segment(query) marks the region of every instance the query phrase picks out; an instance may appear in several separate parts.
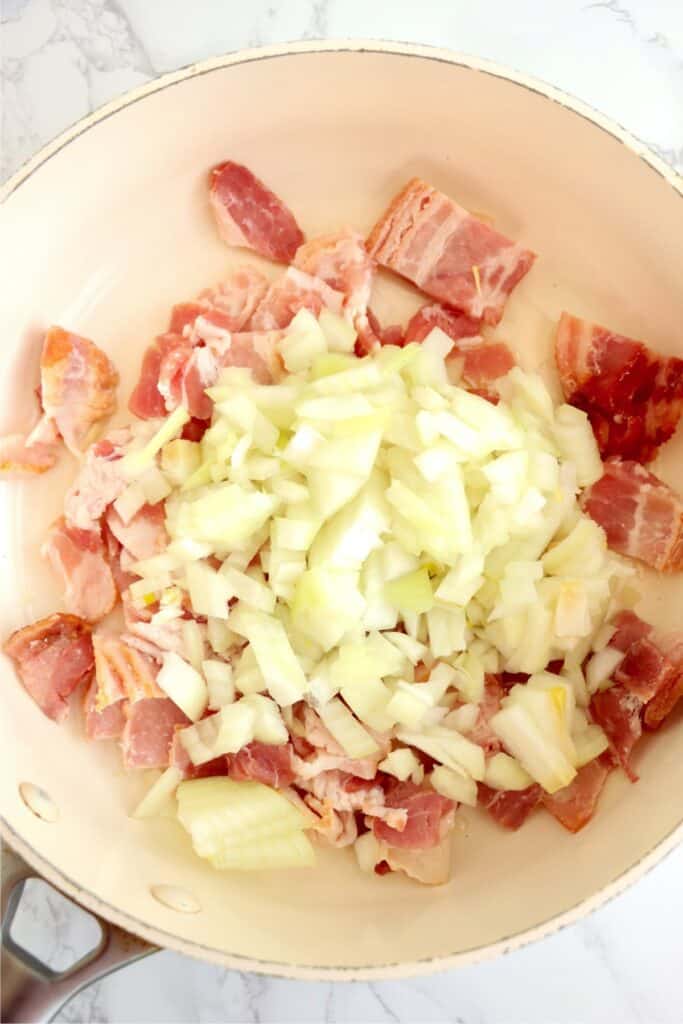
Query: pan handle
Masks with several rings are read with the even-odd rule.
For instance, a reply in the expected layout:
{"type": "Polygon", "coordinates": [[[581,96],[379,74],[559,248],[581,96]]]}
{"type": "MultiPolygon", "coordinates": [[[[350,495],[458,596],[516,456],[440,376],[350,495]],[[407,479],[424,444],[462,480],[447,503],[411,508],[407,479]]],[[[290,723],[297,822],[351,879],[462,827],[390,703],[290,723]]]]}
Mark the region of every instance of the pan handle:
{"type": "Polygon", "coordinates": [[[15,853],[3,843],[2,856],[2,881],[1,898],[2,928],[1,973],[2,981],[0,1021],[15,1024],[48,1024],[68,1000],[89,984],[135,961],[158,951],[156,947],[93,914],[101,929],[101,940],[97,947],[65,972],[55,972],[14,942],[11,937],[11,925],[19,905],[24,884],[29,878],[40,877],[15,853]]]}

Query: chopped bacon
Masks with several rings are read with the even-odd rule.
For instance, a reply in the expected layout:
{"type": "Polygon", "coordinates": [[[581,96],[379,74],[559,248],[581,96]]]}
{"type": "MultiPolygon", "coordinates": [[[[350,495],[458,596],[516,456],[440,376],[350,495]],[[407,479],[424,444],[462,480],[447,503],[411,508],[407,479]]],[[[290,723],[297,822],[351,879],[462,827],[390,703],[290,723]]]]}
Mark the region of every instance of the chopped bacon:
{"type": "Polygon", "coordinates": [[[124,523],[117,511],[112,507],[107,512],[106,523],[111,532],[127,552],[136,560],[147,559],[161,552],[166,548],[168,541],[165,526],[165,511],[163,503],[159,502],[155,505],[144,504],[128,522],[124,523]]]}
{"type": "Polygon", "coordinates": [[[147,698],[130,703],[126,709],[127,720],[123,731],[122,742],[123,761],[126,768],[164,768],[168,765],[170,749],[176,727],[189,725],[190,721],[172,700],[165,698],[147,698]]]}
{"type": "Polygon", "coordinates": [[[494,325],[501,319],[505,303],[511,292],[532,266],[535,255],[491,228],[419,178],[413,178],[393,200],[373,229],[367,241],[368,251],[380,264],[407,278],[431,297],[463,311],[473,318],[494,325]]]}
{"type": "Polygon", "coordinates": [[[110,612],[116,603],[118,594],[100,533],[71,526],[62,515],[52,526],[42,550],[54,571],[60,577],[64,590],[64,602],[69,612],[91,622],[98,621],[110,612]]]}
{"type": "Polygon", "coordinates": [[[632,768],[630,762],[632,750],[642,733],[641,713],[643,704],[639,697],[621,685],[616,685],[604,691],[594,694],[590,703],[591,716],[603,729],[609,741],[611,751],[632,782],[637,781],[638,776],[632,768]]]}
{"type": "Polygon", "coordinates": [[[643,717],[645,726],[650,729],[657,729],[683,696],[683,634],[677,632],[658,637],[658,645],[666,660],[672,667],[671,672],[653,697],[646,706],[643,717]]]}
{"type": "Polygon", "coordinates": [[[370,353],[380,346],[392,345],[398,347],[404,347],[408,342],[403,327],[397,324],[382,327],[375,313],[369,307],[365,314],[357,317],[355,323],[358,337],[355,346],[355,354],[360,358],[370,353]]]}
{"type": "Polygon", "coordinates": [[[330,805],[334,809],[340,811],[357,811],[378,820],[385,820],[395,831],[400,831],[405,827],[407,820],[406,808],[387,805],[383,788],[378,782],[372,783],[337,770],[322,772],[309,781],[302,781],[297,777],[294,784],[299,788],[312,793],[318,800],[330,805]]]}
{"type": "Polygon", "coordinates": [[[626,652],[622,661],[616,668],[613,675],[614,682],[623,686],[631,693],[638,697],[643,703],[647,703],[661,690],[667,688],[676,672],[676,667],[660,649],[658,645],[647,636],[632,643],[626,652]]]}
{"type": "Polygon", "coordinates": [[[4,645],[4,651],[16,664],[17,672],[24,688],[48,718],[60,723],[68,713],[69,707],[67,699],[76,688],[91,677],[94,664],[90,625],[74,615],[57,613],[13,632],[4,645]]]}
{"type": "Polygon", "coordinates": [[[197,442],[201,441],[209,425],[207,421],[193,417],[184,425],[180,436],[184,440],[188,440],[193,442],[197,442]]]}
{"type": "Polygon", "coordinates": [[[436,303],[427,303],[417,310],[408,323],[405,332],[406,343],[422,342],[436,326],[455,342],[465,339],[475,338],[481,341],[481,320],[473,318],[462,312],[447,308],[436,303]]]}
{"type": "Polygon", "coordinates": [[[314,813],[315,819],[310,828],[329,845],[336,848],[343,848],[352,844],[358,836],[358,829],[354,811],[337,811],[327,802],[319,800],[310,793],[305,795],[304,802],[305,808],[314,813]]]}
{"type": "Polygon", "coordinates": [[[620,611],[610,623],[616,628],[609,642],[609,646],[615,648],[623,653],[627,652],[631,645],[644,638],[652,632],[652,626],[643,620],[630,609],[620,611]]]}
{"type": "Polygon", "coordinates": [[[490,726],[490,720],[500,709],[502,699],[506,693],[497,676],[492,674],[486,674],[484,696],[479,705],[478,717],[473,728],[468,734],[468,739],[479,745],[484,749],[487,756],[498,752],[502,749],[500,741],[490,726]]]}
{"type": "Polygon", "coordinates": [[[96,701],[97,684],[94,680],[85,693],[83,706],[84,710],[85,730],[87,738],[91,740],[119,739],[122,735],[126,719],[125,713],[126,700],[119,700],[109,705],[102,710],[97,710],[96,701]]]}
{"type": "Polygon", "coordinates": [[[533,809],[537,806],[541,799],[541,788],[535,784],[519,791],[509,791],[492,789],[483,783],[478,783],[478,800],[496,822],[509,830],[516,831],[522,826],[533,809]]]}
{"type": "Polygon", "coordinates": [[[280,330],[249,330],[230,335],[229,345],[219,356],[219,367],[243,367],[251,370],[254,378],[259,383],[266,384],[271,383],[282,375],[283,365],[279,352],[279,344],[285,333],[280,330]]]}
{"type": "Polygon", "coordinates": [[[605,464],[603,477],[585,491],[582,502],[584,509],[605,531],[609,546],[619,553],[635,558],[660,571],[669,572],[683,569],[683,500],[663,482],[638,463],[610,458],[605,464]]]}
{"type": "Polygon", "coordinates": [[[111,434],[89,448],[79,473],[66,495],[64,505],[65,516],[69,524],[86,531],[99,531],[100,520],[109,505],[118,498],[128,484],[121,467],[121,461],[131,437],[130,432],[125,428],[111,434]]]}
{"type": "Polygon", "coordinates": [[[96,709],[101,712],[107,707],[124,699],[133,702],[145,698],[164,697],[156,682],[159,667],[150,657],[138,651],[116,636],[110,636],[96,633],[92,636],[95,660],[96,694],[96,709]]]}
{"type": "Polygon", "coordinates": [[[169,753],[169,764],[179,770],[185,779],[193,779],[228,775],[229,757],[221,756],[197,766],[193,765],[189,756],[179,736],[180,727],[176,727],[174,733],[169,753]]]}
{"type": "Polygon", "coordinates": [[[41,400],[45,416],[54,423],[69,450],[79,455],[92,440],[93,432],[101,420],[111,415],[116,407],[116,390],[119,380],[118,374],[108,357],[92,341],[54,326],[47,331],[41,356],[41,400]]]}
{"type": "Polygon", "coordinates": [[[455,808],[452,801],[431,790],[406,781],[394,786],[386,796],[385,803],[388,808],[398,808],[406,811],[407,817],[404,828],[399,831],[384,820],[374,820],[373,827],[376,838],[394,848],[417,849],[429,849],[438,845],[442,837],[440,828],[442,819],[455,808]]]}
{"type": "Polygon", "coordinates": [[[402,871],[409,877],[423,884],[432,885],[444,884],[449,881],[451,875],[452,843],[450,828],[444,829],[444,824],[448,825],[448,816],[441,821],[444,836],[437,844],[429,849],[417,849],[390,847],[384,847],[384,859],[375,868],[376,873],[383,874],[389,871],[402,871]],[[386,871],[382,868],[386,865],[386,871]]]}
{"type": "Polygon", "coordinates": [[[254,741],[229,758],[229,776],[237,781],[254,780],[275,788],[285,788],[291,785],[295,777],[291,744],[275,746],[254,741]]]}
{"type": "Polygon", "coordinates": [[[53,467],[57,458],[57,453],[54,445],[49,443],[31,442],[24,434],[13,434],[0,438],[0,474],[16,477],[30,477],[42,474],[53,467]]]}
{"type": "Polygon", "coordinates": [[[171,334],[158,337],[154,343],[147,348],[143,356],[139,379],[129,399],[128,408],[132,414],[142,419],[158,418],[164,416],[166,412],[166,405],[163,397],[158,388],[159,378],[163,359],[171,344],[170,339],[182,338],[182,335],[171,334]]]}
{"type": "Polygon", "coordinates": [[[316,238],[303,244],[297,251],[293,265],[312,277],[320,279],[336,292],[344,296],[343,309],[352,324],[366,315],[374,276],[374,264],[367,251],[362,236],[352,229],[346,228],[336,233],[316,238]]]}
{"type": "Polygon", "coordinates": [[[564,393],[568,401],[587,412],[603,457],[614,455],[647,463],[655,456],[657,449],[673,435],[683,411],[683,359],[662,356],[652,351],[642,342],[615,333],[606,328],[564,312],[559,321],[555,344],[556,359],[564,393]]]}
{"type": "Polygon", "coordinates": [[[250,248],[265,257],[289,264],[305,237],[290,210],[271,190],[246,167],[232,161],[225,161],[210,171],[209,198],[220,236],[227,245],[250,248]]]}
{"type": "Polygon", "coordinates": [[[542,801],[546,809],[568,830],[575,833],[584,827],[592,818],[610,769],[602,760],[596,759],[583,766],[570,784],[552,795],[543,794],[542,801]]]}
{"type": "Polygon", "coordinates": [[[198,298],[203,307],[205,317],[208,311],[210,318],[220,314],[222,318],[219,323],[233,333],[247,329],[250,320],[269,287],[268,279],[256,268],[245,264],[234,271],[227,280],[215,287],[201,292],[198,298]]]}
{"type": "Polygon", "coordinates": [[[301,309],[309,309],[316,317],[324,307],[336,313],[341,313],[345,297],[322,280],[310,275],[295,267],[289,267],[285,273],[273,282],[252,317],[249,326],[250,331],[272,331],[286,328],[301,309]]]}

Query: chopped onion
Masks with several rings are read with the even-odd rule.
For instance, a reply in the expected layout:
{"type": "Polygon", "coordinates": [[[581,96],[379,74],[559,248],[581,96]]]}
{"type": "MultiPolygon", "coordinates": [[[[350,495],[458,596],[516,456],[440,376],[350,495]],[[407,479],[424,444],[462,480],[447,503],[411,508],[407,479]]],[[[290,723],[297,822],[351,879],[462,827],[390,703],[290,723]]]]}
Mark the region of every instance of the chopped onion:
{"type": "Polygon", "coordinates": [[[421,763],[413,751],[407,748],[399,748],[390,752],[384,760],[379,763],[378,769],[402,781],[410,779],[417,784],[421,783],[424,776],[424,770],[421,763]]]}
{"type": "Polygon", "coordinates": [[[169,804],[172,797],[183,777],[182,772],[172,764],[157,779],[150,788],[132,813],[132,817],[140,819],[159,816],[169,804]]]}
{"type": "Polygon", "coordinates": [[[525,770],[519,762],[507,754],[501,752],[494,755],[487,760],[484,781],[489,787],[506,791],[518,791],[526,789],[533,784],[533,779],[525,770]]]}
{"type": "Polygon", "coordinates": [[[474,779],[450,768],[440,765],[436,765],[428,777],[435,791],[441,795],[458,803],[462,803],[471,806],[476,806],[477,800],[477,785],[474,779]]]}
{"type": "Polygon", "coordinates": [[[211,710],[218,710],[224,706],[233,702],[235,698],[235,689],[232,666],[227,662],[214,659],[207,659],[202,661],[202,672],[206,681],[208,693],[208,705],[211,710]]]}
{"type": "Polygon", "coordinates": [[[166,652],[156,680],[158,685],[188,717],[192,721],[196,721],[202,716],[208,705],[208,696],[207,685],[201,674],[174,652],[166,652]]]}
{"type": "Polygon", "coordinates": [[[371,756],[377,753],[380,749],[377,743],[370,734],[357,720],[343,703],[336,697],[319,708],[319,714],[323,723],[349,757],[359,759],[371,756]]]}

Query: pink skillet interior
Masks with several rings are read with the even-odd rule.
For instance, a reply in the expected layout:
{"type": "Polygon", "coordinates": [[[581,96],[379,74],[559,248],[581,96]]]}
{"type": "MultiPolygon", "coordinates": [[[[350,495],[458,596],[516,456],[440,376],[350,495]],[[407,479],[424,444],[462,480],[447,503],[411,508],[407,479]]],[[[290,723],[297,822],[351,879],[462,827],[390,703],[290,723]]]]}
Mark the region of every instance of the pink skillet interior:
{"type": "MultiPolygon", "coordinates": [[[[41,328],[54,321],[93,337],[111,353],[122,373],[125,400],[147,341],[163,328],[169,305],[220,279],[235,257],[216,239],[206,203],[205,176],[209,166],[228,156],[247,163],[284,197],[309,235],[349,222],[364,231],[405,179],[418,173],[472,209],[493,215],[498,227],[540,253],[538,263],[514,295],[497,333],[515,348],[524,367],[540,366],[552,379],[552,333],[563,307],[647,340],[662,351],[683,354],[683,198],[658,170],[599,125],[531,86],[424,51],[374,47],[374,52],[318,52],[313,49],[211,66],[148,93],[82,131],[12,188],[0,213],[0,244],[5,268],[0,307],[3,329],[0,428],[28,422],[41,328]]],[[[193,856],[186,836],[168,818],[145,824],[127,817],[147,780],[123,775],[115,749],[81,742],[79,716],[61,730],[43,718],[13,679],[5,661],[0,743],[4,752],[0,799],[7,834],[55,869],[50,876],[99,910],[158,941],[227,962],[301,976],[352,968],[351,975],[415,971],[504,948],[599,894],[682,824],[683,720],[680,714],[638,752],[639,785],[611,777],[595,822],[575,839],[541,814],[517,834],[504,834],[477,812],[462,812],[455,840],[455,874],[449,886],[430,891],[395,876],[379,880],[359,875],[351,853],[327,853],[315,872],[244,876],[216,873],[193,856]],[[57,824],[41,823],[23,805],[16,786],[26,780],[46,788],[60,809],[57,824]],[[154,900],[149,886],[162,883],[187,887],[203,906],[197,915],[180,915],[154,900]]],[[[60,598],[37,553],[40,536],[57,512],[74,464],[65,459],[57,472],[38,482],[0,485],[0,633],[48,613],[60,598]]],[[[674,626],[683,605],[683,581],[643,575],[644,610],[657,623],[674,626]]],[[[415,308],[417,296],[408,288],[382,275],[373,305],[388,323],[415,308]]],[[[677,436],[655,466],[666,480],[683,486],[683,436],[677,436]]]]}

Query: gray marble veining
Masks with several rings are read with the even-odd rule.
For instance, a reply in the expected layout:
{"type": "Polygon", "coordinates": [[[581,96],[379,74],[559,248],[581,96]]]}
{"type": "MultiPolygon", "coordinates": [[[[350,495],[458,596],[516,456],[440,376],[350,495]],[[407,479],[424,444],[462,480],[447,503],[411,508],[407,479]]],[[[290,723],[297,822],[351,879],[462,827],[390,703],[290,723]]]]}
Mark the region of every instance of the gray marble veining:
{"type": "MultiPolygon", "coordinates": [[[[467,0],[394,0],[390,5],[364,0],[188,0],[0,0],[0,102],[2,109],[0,176],[4,179],[57,132],[102,103],[163,72],[226,50],[287,40],[354,36],[401,39],[445,46],[509,64],[558,85],[607,113],[648,143],[666,160],[683,171],[683,6],[679,0],[599,0],[593,2],[522,0],[479,3],[467,0]]],[[[367,984],[299,983],[229,972],[167,952],[134,965],[81,993],[56,1019],[74,1024],[141,1022],[378,1022],[449,1022],[461,1024],[677,1024],[683,1021],[680,921],[683,917],[683,850],[678,850],[633,889],[584,922],[501,960],[430,978],[367,984]]],[[[46,906],[28,901],[22,936],[55,935],[51,955],[68,953],[70,924],[54,901],[46,906]]]]}

